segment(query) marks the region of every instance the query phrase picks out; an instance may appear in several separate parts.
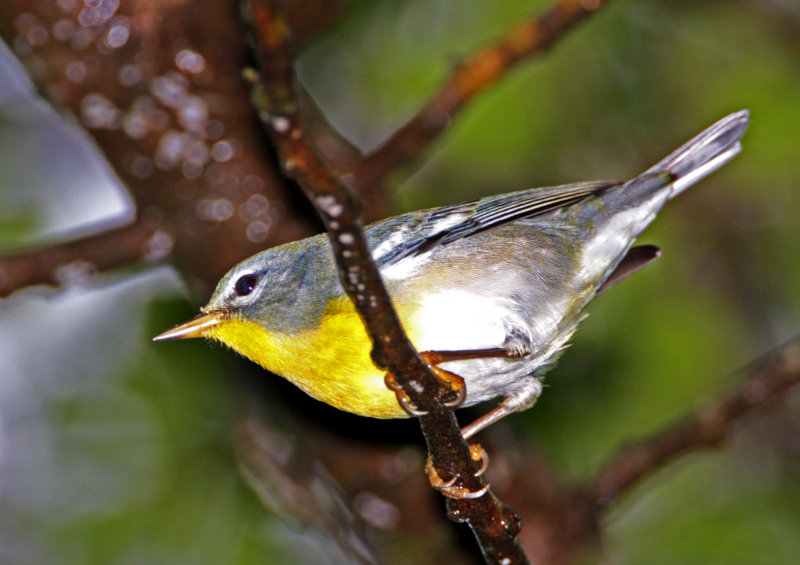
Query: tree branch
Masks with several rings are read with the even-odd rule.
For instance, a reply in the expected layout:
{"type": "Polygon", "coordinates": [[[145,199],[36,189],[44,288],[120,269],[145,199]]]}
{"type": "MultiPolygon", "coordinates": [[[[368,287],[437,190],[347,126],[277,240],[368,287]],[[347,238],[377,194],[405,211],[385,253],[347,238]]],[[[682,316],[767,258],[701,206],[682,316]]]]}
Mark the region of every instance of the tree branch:
{"type": "Polygon", "coordinates": [[[744,370],[751,376],[727,398],[706,409],[699,411],[689,418],[640,441],[626,449],[591,481],[590,485],[584,487],[594,501],[601,500],[613,501],[650,473],[662,467],[667,461],[691,451],[718,445],[732,429],[734,424],[747,414],[786,392],[790,388],[800,383],[800,337],[797,337],[744,370]]]}
{"type": "Polygon", "coordinates": [[[287,520],[291,520],[305,528],[322,532],[334,540],[350,562],[363,565],[373,565],[383,562],[379,555],[362,522],[352,513],[339,488],[318,461],[309,458],[304,449],[293,449],[291,440],[284,435],[269,429],[255,415],[251,415],[237,428],[234,438],[237,455],[243,475],[264,505],[287,520]]]}
{"type": "MultiPolygon", "coordinates": [[[[404,332],[374,263],[362,230],[361,204],[321,160],[310,143],[306,129],[298,110],[296,78],[293,67],[295,52],[288,25],[274,3],[267,0],[252,0],[244,3],[244,11],[255,35],[255,50],[260,75],[254,91],[254,101],[266,130],[278,149],[286,173],[296,180],[318,211],[331,238],[342,284],[361,316],[373,344],[372,357],[377,366],[389,371],[414,406],[427,414],[419,418],[433,464],[441,477],[458,477],[458,485],[471,493],[486,488],[483,479],[474,475],[474,465],[467,445],[460,433],[454,414],[442,402],[451,391],[434,377],[419,357],[404,332]]],[[[513,511],[488,492],[477,499],[450,501],[450,518],[468,523],[476,536],[486,559],[492,563],[527,563],[516,537],[519,530],[519,519],[513,511]]]]}
{"type": "MultiPolygon", "coordinates": [[[[50,28],[66,17],[78,21],[81,8],[78,4],[62,13],[43,5],[31,12],[30,3],[14,0],[0,8],[0,31],[8,42],[21,46],[23,58],[33,55],[38,63],[33,77],[44,94],[80,117],[90,94],[102,94],[114,108],[136,108],[136,101],[148,96],[150,82],[168,74],[175,55],[169,37],[177,36],[197,37],[212,19],[218,23],[228,16],[218,5],[211,14],[207,0],[194,0],[180,11],[166,5],[141,28],[133,26],[125,48],[112,51],[100,49],[93,53],[102,66],[100,71],[79,79],[65,79],[64,68],[83,69],[86,53],[59,42],[31,45],[27,39],[25,26],[14,29],[8,24],[25,12],[27,25],[50,28]],[[118,76],[122,69],[136,67],[140,74],[135,85],[125,88],[97,77],[118,76]],[[132,62],[141,55],[139,34],[150,34],[147,59],[155,64],[142,67],[132,62]]],[[[132,192],[140,209],[147,207],[176,224],[160,226],[175,241],[174,259],[180,267],[210,284],[232,263],[268,244],[280,243],[277,234],[287,238],[308,235],[308,225],[287,215],[280,216],[281,230],[275,229],[277,220],[274,214],[265,225],[273,228],[254,243],[240,234],[252,226],[248,217],[241,226],[237,214],[227,222],[197,220],[195,210],[202,199],[219,200],[222,196],[210,176],[186,178],[148,164],[159,143],[157,128],[151,128],[146,136],[129,135],[117,124],[84,124],[95,137],[121,179],[132,192]],[[197,263],[193,251],[200,241],[215,247],[197,263]],[[146,177],[129,163],[132,154],[149,167],[146,177]],[[193,193],[197,196],[189,200],[178,198],[170,187],[181,185],[184,194],[193,193]]],[[[369,200],[371,207],[380,207],[374,196],[389,173],[413,160],[442,132],[451,118],[478,93],[491,85],[520,60],[541,53],[578,22],[608,2],[598,1],[561,0],[544,15],[519,25],[495,43],[475,53],[456,67],[451,77],[425,107],[380,148],[351,167],[353,188],[369,200]]],[[[215,177],[259,180],[225,193],[235,207],[245,204],[250,196],[263,192],[271,203],[283,199],[265,173],[269,166],[252,158],[259,148],[248,125],[248,113],[231,109],[238,93],[231,78],[240,53],[229,36],[237,31],[233,26],[216,26],[221,33],[213,48],[205,51],[206,70],[200,74],[184,73],[199,97],[215,101],[210,115],[225,125],[225,132],[239,137],[242,155],[216,167],[232,169],[215,177]]],[[[43,264],[37,273],[28,274],[33,264],[20,256],[7,259],[0,267],[14,266],[13,273],[6,268],[5,283],[0,275],[0,296],[27,284],[58,283],[52,274],[64,253],[72,257],[71,248],[80,248],[81,259],[101,270],[139,261],[140,256],[125,245],[114,247],[117,234],[109,231],[106,247],[100,244],[103,238],[87,238],[87,246],[77,242],[67,243],[53,255],[38,252],[30,257],[46,257],[57,263],[43,264]]],[[[94,38],[108,32],[111,20],[101,20],[93,26],[94,38]]],[[[131,8],[120,7],[121,15],[139,17],[131,8]]],[[[326,22],[337,16],[338,8],[327,11],[326,22]]],[[[121,119],[139,116],[133,111],[120,113],[121,119]]],[[[304,20],[303,14],[293,13],[293,24],[304,20]]],[[[164,106],[162,114],[173,110],[164,106]]]]}
{"type": "Polygon", "coordinates": [[[97,272],[133,264],[143,259],[154,259],[161,258],[169,254],[173,243],[172,237],[167,233],[137,221],[128,225],[64,243],[33,250],[20,252],[0,257],[0,298],[24,287],[37,284],[59,285],[69,281],[72,276],[85,276],[97,272]]]}
{"type": "Polygon", "coordinates": [[[560,0],[545,13],[513,28],[496,42],[478,51],[457,65],[453,70],[449,79],[418,113],[392,135],[386,142],[357,164],[352,172],[353,178],[350,185],[359,191],[378,190],[383,182],[390,173],[416,159],[423,150],[444,131],[454,116],[458,112],[478,94],[494,84],[519,62],[547,51],[568,31],[593,13],[606,5],[611,0],[560,0]]]}
{"type": "MultiPolygon", "coordinates": [[[[3,0],[0,4],[0,34],[26,65],[40,93],[61,109],[71,112],[95,141],[120,180],[132,194],[140,217],[154,230],[161,229],[175,242],[170,258],[195,287],[211,287],[230,266],[261,249],[312,234],[314,225],[295,206],[295,201],[273,162],[264,158],[265,138],[251,106],[245,102],[250,92],[241,79],[241,70],[249,60],[244,25],[234,4],[212,0],[188,0],[180,2],[114,2],[110,3],[3,0]]],[[[54,259],[46,250],[34,256],[50,261],[31,282],[54,282],[49,274],[78,246],[81,259],[101,270],[139,261],[139,241],[119,241],[123,234],[113,231],[87,240],[87,245],[75,242],[57,246],[54,259]]],[[[18,258],[8,276],[23,284],[27,276],[16,272],[23,262],[18,258]]]]}

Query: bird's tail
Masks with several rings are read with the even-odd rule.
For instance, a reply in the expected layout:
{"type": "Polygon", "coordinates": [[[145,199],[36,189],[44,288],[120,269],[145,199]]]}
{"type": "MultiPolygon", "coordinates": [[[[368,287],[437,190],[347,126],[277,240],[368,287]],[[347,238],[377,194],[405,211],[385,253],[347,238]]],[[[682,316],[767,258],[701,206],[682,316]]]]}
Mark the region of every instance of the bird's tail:
{"type": "Polygon", "coordinates": [[[598,196],[603,206],[575,206],[572,221],[590,220],[579,225],[591,225],[580,234],[587,263],[584,269],[601,282],[610,278],[611,284],[622,277],[626,272],[632,272],[658,256],[657,249],[650,249],[633,255],[624,261],[632,243],[653,220],[665,202],[731,160],[740,150],[740,140],[749,123],[748,111],[744,110],[726,116],[703,131],[643,173],[623,184],[612,187],[598,196]],[[602,273],[592,272],[590,262],[603,269],[602,273]],[[621,260],[622,270],[614,272],[621,260]]]}
{"type": "Polygon", "coordinates": [[[740,140],[749,125],[749,110],[742,110],[725,116],[687,142],[647,171],[645,175],[649,173],[659,174],[668,173],[672,179],[672,188],[669,198],[674,197],[699,180],[719,168],[738,154],[741,149],[740,140]]]}

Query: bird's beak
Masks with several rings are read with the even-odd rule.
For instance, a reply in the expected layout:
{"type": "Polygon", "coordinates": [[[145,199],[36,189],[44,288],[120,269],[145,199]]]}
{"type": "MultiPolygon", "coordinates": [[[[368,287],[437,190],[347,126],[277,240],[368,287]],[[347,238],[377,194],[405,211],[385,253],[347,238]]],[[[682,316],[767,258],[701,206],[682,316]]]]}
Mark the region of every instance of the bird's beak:
{"type": "Polygon", "coordinates": [[[224,321],[225,317],[223,312],[216,311],[205,314],[201,314],[189,321],[179,325],[154,337],[152,341],[160,341],[176,339],[183,339],[204,337],[206,331],[224,321]]]}

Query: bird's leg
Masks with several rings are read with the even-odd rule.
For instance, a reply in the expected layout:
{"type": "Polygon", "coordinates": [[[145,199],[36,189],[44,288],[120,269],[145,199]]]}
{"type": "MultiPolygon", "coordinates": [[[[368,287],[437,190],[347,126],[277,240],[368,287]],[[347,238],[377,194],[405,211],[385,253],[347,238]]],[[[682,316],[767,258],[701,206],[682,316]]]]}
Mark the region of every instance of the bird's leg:
{"type": "MultiPolygon", "coordinates": [[[[523,357],[531,353],[530,342],[522,336],[511,335],[501,347],[467,350],[421,351],[420,356],[435,376],[457,393],[457,398],[445,404],[454,408],[460,405],[466,397],[466,389],[463,378],[456,374],[438,367],[438,364],[447,362],[491,358],[501,358],[514,359],[523,357]]],[[[429,456],[426,466],[426,471],[431,485],[448,497],[460,499],[478,498],[488,491],[488,485],[474,492],[456,485],[458,475],[446,481],[439,476],[429,456]]],[[[506,400],[496,408],[461,430],[464,439],[468,439],[486,427],[527,404],[527,400],[520,401],[518,397],[512,402],[506,400]]],[[[427,413],[414,407],[406,393],[401,389],[391,373],[387,373],[386,378],[387,387],[395,391],[403,408],[412,415],[421,416],[427,413]]],[[[478,476],[483,474],[488,466],[488,455],[479,444],[470,444],[471,459],[481,464],[473,475],[478,476]]],[[[531,397],[531,404],[536,398],[541,385],[536,382],[538,388],[533,393],[524,392],[521,396],[525,398],[531,397]]]]}
{"type": "Polygon", "coordinates": [[[468,360],[488,358],[516,358],[524,356],[526,353],[517,351],[517,350],[505,345],[500,347],[470,350],[457,350],[425,351],[420,353],[421,358],[428,364],[432,366],[441,363],[464,360],[468,360]]]}
{"type": "Polygon", "coordinates": [[[492,424],[517,410],[517,408],[510,405],[504,401],[495,408],[461,429],[464,439],[468,439],[492,424]]]}
{"type": "MultiPolygon", "coordinates": [[[[495,354],[496,350],[482,350],[478,351],[428,351],[420,353],[420,357],[427,365],[436,378],[445,383],[456,395],[455,399],[444,403],[448,407],[454,408],[463,403],[466,395],[466,387],[463,379],[454,373],[439,368],[436,364],[448,361],[486,357],[486,351],[495,354]]],[[[472,491],[456,484],[460,476],[457,475],[446,481],[441,478],[434,466],[430,455],[427,460],[425,469],[431,486],[450,498],[459,499],[474,499],[482,496],[490,489],[488,484],[476,491],[472,491]]],[[[404,409],[413,416],[425,416],[427,412],[419,409],[414,406],[409,397],[402,389],[392,373],[388,372],[385,378],[386,385],[396,393],[399,402],[404,409]]],[[[470,446],[470,455],[473,461],[480,462],[480,466],[473,474],[477,477],[482,475],[488,466],[488,456],[484,449],[477,443],[470,446]]]]}
{"type": "Polygon", "coordinates": [[[514,389],[503,400],[497,407],[482,416],[470,424],[464,427],[461,431],[464,438],[468,439],[495,422],[512,413],[518,411],[531,407],[536,401],[540,395],[542,390],[542,382],[536,377],[532,375],[522,378],[514,383],[514,389]]]}
{"type": "MultiPolygon", "coordinates": [[[[514,359],[524,357],[531,353],[531,347],[530,340],[524,336],[510,333],[502,347],[468,350],[424,351],[419,356],[433,369],[440,363],[455,361],[490,358],[501,358],[514,359]]],[[[520,401],[510,403],[505,401],[499,406],[462,429],[463,438],[468,439],[480,431],[520,408],[520,401]]],[[[538,390],[533,398],[538,397],[538,390]]],[[[447,374],[455,376],[452,372],[447,374]]]]}
{"type": "MultiPolygon", "coordinates": [[[[508,335],[502,346],[498,347],[468,350],[456,350],[424,351],[419,353],[420,357],[439,380],[447,385],[449,389],[455,393],[455,398],[444,403],[447,408],[456,408],[462,404],[467,393],[463,378],[454,373],[438,367],[440,363],[455,361],[491,358],[503,358],[514,359],[523,357],[531,353],[531,345],[529,337],[513,332],[508,335]]],[[[417,417],[426,415],[427,411],[421,410],[412,403],[409,397],[402,389],[391,372],[388,372],[385,377],[386,386],[396,393],[399,403],[411,415],[417,417]]],[[[484,427],[496,420],[490,420],[484,427]]],[[[478,428],[472,434],[483,428],[478,428]]]]}
{"type": "Polygon", "coordinates": [[[426,351],[420,353],[421,358],[430,366],[453,361],[493,358],[519,359],[528,355],[533,351],[530,337],[518,331],[512,330],[507,336],[502,346],[482,349],[426,351]]]}
{"type": "Polygon", "coordinates": [[[444,406],[455,409],[463,403],[466,397],[466,387],[463,378],[454,373],[438,367],[436,363],[442,361],[432,361],[429,359],[428,352],[421,352],[420,357],[426,364],[436,378],[447,386],[452,394],[453,398],[443,401],[444,406]]]}
{"type": "MultiPolygon", "coordinates": [[[[448,387],[449,391],[453,398],[442,402],[448,408],[456,408],[462,404],[466,396],[466,387],[463,379],[456,374],[440,368],[434,363],[442,361],[430,361],[427,355],[428,352],[421,352],[420,356],[434,376],[448,387]]],[[[400,404],[406,412],[413,416],[418,417],[427,415],[428,411],[419,409],[414,405],[409,396],[402,388],[397,381],[395,377],[391,372],[387,372],[384,380],[387,387],[395,392],[400,404]]]]}
{"type": "Polygon", "coordinates": [[[497,357],[515,358],[522,355],[517,350],[513,350],[504,345],[503,347],[468,350],[456,350],[426,351],[420,352],[420,356],[435,376],[457,394],[455,398],[444,403],[449,408],[457,408],[464,402],[467,392],[463,378],[454,373],[438,367],[440,363],[455,361],[478,359],[497,357]]]}
{"type": "MultiPolygon", "coordinates": [[[[421,358],[425,361],[437,377],[442,378],[444,373],[449,378],[458,379],[461,389],[465,391],[463,379],[455,374],[437,367],[439,363],[455,361],[490,358],[507,358],[511,359],[523,357],[531,352],[529,343],[523,343],[518,340],[511,338],[501,347],[470,350],[457,350],[427,351],[420,353],[421,358]]],[[[473,499],[484,495],[489,489],[488,485],[476,491],[471,491],[456,485],[457,475],[446,481],[442,480],[435,469],[429,457],[425,467],[431,485],[448,497],[458,499],[473,499]]],[[[493,411],[461,430],[464,439],[468,439],[477,432],[516,409],[502,405],[493,411]]],[[[488,467],[489,460],[488,455],[480,444],[470,444],[470,454],[473,461],[480,462],[480,467],[473,473],[476,477],[482,475],[488,467]]],[[[454,407],[461,403],[465,394],[461,394],[459,401],[454,407]]]]}

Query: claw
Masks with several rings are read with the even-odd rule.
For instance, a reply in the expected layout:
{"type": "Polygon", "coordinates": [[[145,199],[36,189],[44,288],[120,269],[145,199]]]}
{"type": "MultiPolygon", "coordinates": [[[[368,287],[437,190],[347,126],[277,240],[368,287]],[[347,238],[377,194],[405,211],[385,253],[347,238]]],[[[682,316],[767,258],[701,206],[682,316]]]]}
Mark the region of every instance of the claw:
{"type": "Polygon", "coordinates": [[[463,403],[466,397],[466,386],[463,378],[456,374],[446,370],[442,369],[435,365],[429,363],[428,367],[437,379],[446,384],[456,396],[453,400],[450,400],[442,403],[448,408],[457,408],[463,403]]]}
{"type": "MultiPolygon", "coordinates": [[[[455,399],[443,402],[443,405],[448,408],[457,408],[463,403],[466,397],[466,387],[462,378],[455,374],[440,368],[434,365],[430,364],[428,366],[436,378],[447,385],[455,395],[455,399]]],[[[416,407],[411,401],[409,396],[405,393],[393,374],[391,372],[387,372],[384,378],[385,385],[391,390],[394,391],[402,408],[412,416],[418,417],[428,415],[429,411],[421,410],[416,407]]]]}
{"type": "Polygon", "coordinates": [[[470,491],[463,487],[455,485],[459,477],[458,474],[447,481],[443,481],[434,467],[429,456],[426,463],[425,470],[432,487],[440,491],[444,496],[454,499],[474,499],[479,498],[488,492],[490,485],[486,485],[477,491],[470,491]]]}
{"type": "Polygon", "coordinates": [[[485,472],[489,465],[489,458],[488,453],[484,450],[480,444],[470,444],[470,455],[473,461],[481,461],[481,466],[474,474],[475,477],[479,477],[485,472]]]}
{"type": "Polygon", "coordinates": [[[404,391],[400,390],[396,390],[395,393],[398,399],[399,403],[404,410],[412,416],[416,417],[420,417],[428,415],[430,411],[418,409],[413,403],[408,395],[404,391]]]}
{"type": "Polygon", "coordinates": [[[405,411],[412,416],[417,417],[426,416],[430,412],[429,411],[418,409],[413,403],[408,395],[403,390],[391,372],[387,372],[384,379],[386,386],[396,394],[398,402],[405,411]]]}
{"type": "Polygon", "coordinates": [[[444,402],[443,403],[445,407],[455,409],[462,405],[466,398],[467,391],[465,386],[462,380],[461,386],[456,388],[455,389],[456,396],[453,400],[444,402]]]}
{"type": "Polygon", "coordinates": [[[490,485],[487,484],[482,488],[476,491],[469,491],[462,487],[458,487],[440,488],[439,490],[447,497],[455,499],[476,499],[481,497],[489,491],[490,485]]]}
{"type": "Polygon", "coordinates": [[[391,390],[396,392],[397,391],[402,389],[394,376],[391,372],[387,372],[384,378],[385,386],[391,390]]]}

